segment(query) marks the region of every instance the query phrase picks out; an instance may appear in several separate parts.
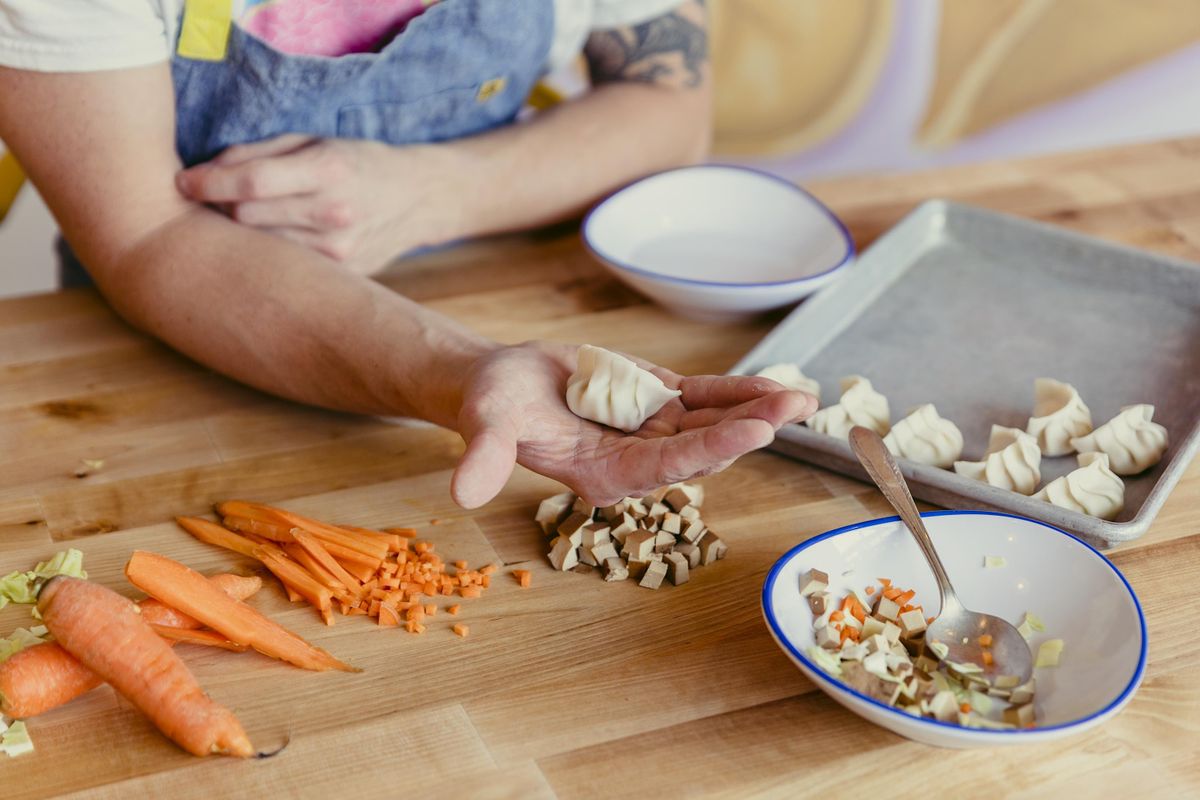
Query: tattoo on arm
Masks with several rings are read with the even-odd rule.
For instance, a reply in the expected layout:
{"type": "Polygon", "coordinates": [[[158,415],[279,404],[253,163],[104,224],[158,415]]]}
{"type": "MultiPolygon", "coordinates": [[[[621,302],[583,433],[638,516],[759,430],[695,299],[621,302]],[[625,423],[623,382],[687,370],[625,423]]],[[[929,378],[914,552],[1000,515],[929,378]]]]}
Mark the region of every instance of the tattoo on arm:
{"type": "Polygon", "coordinates": [[[708,46],[704,0],[689,0],[674,11],[639,25],[594,32],[588,40],[585,51],[593,84],[621,81],[635,81],[677,88],[693,88],[702,85],[708,60],[708,46]]]}

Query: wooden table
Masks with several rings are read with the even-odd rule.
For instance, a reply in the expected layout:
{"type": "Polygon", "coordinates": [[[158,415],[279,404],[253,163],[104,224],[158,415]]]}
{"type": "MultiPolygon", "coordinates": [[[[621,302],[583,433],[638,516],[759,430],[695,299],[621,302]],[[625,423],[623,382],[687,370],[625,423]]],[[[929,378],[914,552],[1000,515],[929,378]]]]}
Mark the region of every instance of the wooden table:
{"type": "MultiPolygon", "coordinates": [[[[333,791],[362,797],[800,795],[863,796],[946,790],[944,796],[1143,796],[1200,794],[1200,640],[1193,628],[1200,573],[1200,462],[1190,469],[1148,535],[1112,554],[1144,601],[1151,636],[1150,665],[1141,691],[1123,713],[1102,728],[1052,747],[946,752],[907,742],[852,715],[816,691],[773,644],[759,617],[758,594],[767,568],[788,546],[828,528],[884,514],[886,507],[866,486],[770,455],[757,453],[709,481],[708,520],[732,544],[729,559],[701,570],[691,584],[654,593],[590,576],[552,573],[530,516],[552,483],[520,470],[500,499],[474,514],[461,513],[448,500],[447,480],[462,443],[450,433],[318,411],[275,400],[213,375],[126,328],[88,291],[0,302],[0,572],[24,566],[70,544],[84,549],[93,577],[132,593],[119,572],[131,548],[151,546],[207,572],[246,563],[187,538],[168,521],[179,513],[205,513],[214,501],[237,496],[276,502],[348,523],[417,525],[451,555],[532,566],[536,586],[525,592],[507,578],[464,612],[473,635],[457,640],[441,617],[424,637],[377,629],[359,617],[325,629],[306,608],[290,607],[273,584],[253,602],[366,672],[356,675],[304,673],[257,656],[180,649],[208,691],[236,710],[260,748],[292,738],[283,755],[260,763],[190,758],[173,747],[106,687],[30,723],[38,754],[0,763],[0,789],[8,799],[79,791],[99,797],[326,796],[333,791]],[[82,479],[73,474],[82,459],[104,459],[103,469],[82,479]]],[[[538,337],[626,348],[682,372],[723,372],[779,319],[723,328],[673,319],[618,285],[589,261],[573,230],[479,243],[413,261],[384,279],[397,290],[508,342],[538,337]]],[[[1039,219],[1164,253],[1200,260],[1200,138],[901,176],[834,180],[810,187],[846,220],[861,249],[926,197],[947,197],[1039,219]]],[[[23,608],[0,611],[0,631],[26,622],[23,608]]]]}

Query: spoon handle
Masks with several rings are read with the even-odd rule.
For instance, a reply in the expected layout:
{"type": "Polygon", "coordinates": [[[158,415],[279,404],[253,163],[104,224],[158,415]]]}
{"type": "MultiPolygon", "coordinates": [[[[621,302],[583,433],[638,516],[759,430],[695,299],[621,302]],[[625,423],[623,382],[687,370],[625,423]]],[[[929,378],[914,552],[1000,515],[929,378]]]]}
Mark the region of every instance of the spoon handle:
{"type": "Polygon", "coordinates": [[[851,448],[873,481],[915,537],[933,572],[941,593],[942,610],[945,611],[948,603],[958,604],[956,595],[934,547],[905,480],[902,475],[896,462],[880,436],[872,430],[861,426],[856,426],[849,432],[849,441],[851,448]]]}

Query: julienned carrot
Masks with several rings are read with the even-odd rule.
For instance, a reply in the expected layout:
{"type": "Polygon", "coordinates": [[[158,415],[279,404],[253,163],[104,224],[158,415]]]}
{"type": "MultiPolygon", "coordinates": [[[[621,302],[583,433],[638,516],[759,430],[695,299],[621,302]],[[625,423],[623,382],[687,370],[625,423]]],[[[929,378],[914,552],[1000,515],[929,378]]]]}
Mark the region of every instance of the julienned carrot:
{"type": "Polygon", "coordinates": [[[253,551],[256,545],[252,541],[217,524],[203,519],[192,517],[177,517],[176,522],[186,531],[196,538],[206,543],[225,548],[253,558],[253,551]]]}
{"type": "Polygon", "coordinates": [[[223,516],[232,516],[245,517],[279,525],[306,530],[324,541],[332,542],[374,557],[381,561],[387,555],[388,547],[387,543],[376,541],[367,541],[335,526],[278,508],[244,501],[227,501],[216,506],[223,516]]]}
{"type": "Polygon", "coordinates": [[[336,526],[342,529],[361,536],[365,537],[370,541],[381,541],[387,545],[389,552],[399,552],[406,547],[405,540],[396,533],[387,533],[357,526],[343,525],[336,526]]]}
{"type": "Polygon", "coordinates": [[[306,570],[321,584],[328,588],[337,595],[345,594],[349,595],[348,588],[323,566],[304,548],[297,543],[283,546],[286,554],[306,570]]]}
{"type": "Polygon", "coordinates": [[[249,648],[245,645],[235,643],[218,633],[206,630],[182,629],[161,625],[151,624],[151,628],[161,637],[168,640],[221,648],[235,652],[246,652],[249,648]]]}
{"type": "Polygon", "coordinates": [[[299,565],[280,554],[271,553],[264,550],[260,552],[260,560],[281,582],[290,587],[316,608],[320,609],[331,603],[332,593],[328,588],[322,585],[307,571],[299,565]]]}
{"type": "Polygon", "coordinates": [[[200,574],[181,564],[163,556],[143,551],[135,551],[126,566],[125,575],[130,582],[152,596],[190,615],[234,642],[248,645],[266,655],[281,659],[300,667],[319,671],[331,669],[359,671],[309,643],[243,603],[233,600],[209,584],[200,574]]]}
{"type": "Polygon", "coordinates": [[[244,517],[230,516],[225,516],[221,519],[225,527],[241,532],[254,534],[277,542],[288,543],[293,541],[291,530],[288,526],[274,524],[260,520],[250,519],[244,517]]]}
{"type": "MultiPolygon", "coordinates": [[[[203,627],[202,623],[183,613],[152,598],[146,598],[138,603],[142,616],[148,623],[182,629],[197,629],[203,627]]],[[[230,574],[216,574],[208,578],[209,582],[234,599],[244,600],[254,595],[261,589],[262,581],[257,575],[247,577],[230,574]]]]}
{"type": "Polygon", "coordinates": [[[363,593],[362,583],[348,573],[325,548],[321,541],[308,532],[298,530],[295,534],[296,542],[305,550],[323,567],[339,581],[346,589],[357,597],[361,597],[363,593]]]}
{"type": "MultiPolygon", "coordinates": [[[[24,649],[0,663],[0,713],[17,719],[33,717],[64,704],[99,686],[103,681],[93,672],[55,642],[46,642],[24,649]]],[[[148,597],[139,603],[143,619],[166,626],[187,627],[201,627],[197,620],[148,597]]],[[[235,599],[242,600],[254,594],[261,585],[261,579],[254,577],[248,578],[232,575],[213,575],[207,580],[235,599]]]]}
{"type": "MultiPolygon", "coordinates": [[[[234,714],[208,697],[179,657],[140,617],[133,602],[98,584],[60,575],[45,583],[37,604],[45,624],[58,643],[141,710],[163,733],[193,755],[225,754],[249,758],[255,751],[234,714]]],[[[197,574],[199,586],[230,604],[239,605],[197,574]]]]}

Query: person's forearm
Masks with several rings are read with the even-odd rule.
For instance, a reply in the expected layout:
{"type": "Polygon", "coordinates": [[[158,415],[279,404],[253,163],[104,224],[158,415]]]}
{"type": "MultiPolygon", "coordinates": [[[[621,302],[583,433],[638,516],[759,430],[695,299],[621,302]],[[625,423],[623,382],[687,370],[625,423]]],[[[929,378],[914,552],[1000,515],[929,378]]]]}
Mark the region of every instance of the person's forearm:
{"type": "Polygon", "coordinates": [[[235,223],[199,206],[167,223],[121,256],[120,261],[93,269],[102,291],[125,318],[204,364],[261,389],[304,402],[355,412],[419,417],[454,429],[461,401],[462,376],[469,365],[495,345],[458,324],[364,278],[349,273],[326,258],[280,238],[235,223]]]}

